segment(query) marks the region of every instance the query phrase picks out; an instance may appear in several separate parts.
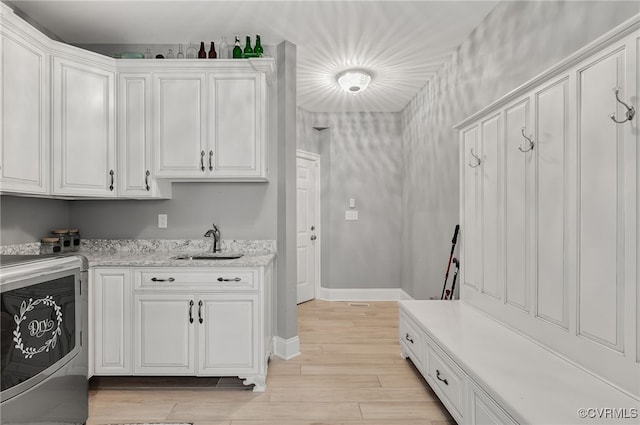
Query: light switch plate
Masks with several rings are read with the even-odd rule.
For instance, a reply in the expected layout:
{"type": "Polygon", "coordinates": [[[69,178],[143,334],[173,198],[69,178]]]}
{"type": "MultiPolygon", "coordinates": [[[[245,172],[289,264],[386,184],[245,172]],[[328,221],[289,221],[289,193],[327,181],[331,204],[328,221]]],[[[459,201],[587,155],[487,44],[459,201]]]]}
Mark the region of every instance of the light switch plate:
{"type": "Polygon", "coordinates": [[[158,214],[158,228],[167,228],[167,223],[168,219],[167,214],[158,214]]]}
{"type": "Polygon", "coordinates": [[[345,211],[345,220],[358,220],[358,211],[356,210],[349,210],[345,211]]]}

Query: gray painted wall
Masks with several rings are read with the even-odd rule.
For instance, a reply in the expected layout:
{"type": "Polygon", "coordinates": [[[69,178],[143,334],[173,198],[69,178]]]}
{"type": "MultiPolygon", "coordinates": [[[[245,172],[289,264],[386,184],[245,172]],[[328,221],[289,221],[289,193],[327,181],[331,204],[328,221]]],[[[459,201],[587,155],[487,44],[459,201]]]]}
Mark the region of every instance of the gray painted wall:
{"type": "Polygon", "coordinates": [[[80,228],[82,236],[86,238],[109,238],[113,239],[132,238],[147,239],[151,238],[166,239],[201,238],[213,222],[219,225],[224,239],[276,239],[276,188],[274,183],[173,183],[171,200],[95,200],[69,201],[69,209],[70,221],[80,228]],[[162,230],[157,227],[157,215],[162,213],[168,215],[168,227],[162,230]]]}
{"type": "Polygon", "coordinates": [[[57,228],[76,227],[75,223],[70,221],[69,214],[68,202],[63,200],[33,198],[4,195],[0,198],[0,245],[8,245],[35,242],[39,242],[42,237],[50,236],[50,231],[57,228]]]}
{"type": "Polygon", "coordinates": [[[460,47],[449,62],[442,67],[432,82],[422,89],[402,112],[403,146],[403,177],[404,193],[402,201],[403,222],[402,247],[402,288],[418,300],[440,295],[454,226],[459,220],[458,132],[452,129],[453,125],[512,90],[640,11],[640,4],[636,2],[589,1],[585,2],[507,2],[500,3],[460,47]]]}
{"type": "Polygon", "coordinates": [[[401,260],[401,226],[402,162],[400,114],[394,113],[313,113],[298,109],[298,148],[321,154],[321,193],[322,215],[321,231],[322,249],[322,288],[400,288],[401,260]],[[359,221],[345,221],[345,212],[348,208],[349,198],[354,198],[359,215],[359,221]],[[327,128],[318,132],[314,127],[327,128]]]}
{"type": "Polygon", "coordinates": [[[297,283],[296,196],[296,72],[297,55],[296,46],[288,41],[284,41],[277,46],[277,63],[278,75],[277,90],[278,112],[277,122],[278,136],[278,192],[277,241],[278,247],[276,296],[278,300],[276,317],[277,333],[280,337],[287,339],[297,336],[297,313],[296,309],[297,283]]]}

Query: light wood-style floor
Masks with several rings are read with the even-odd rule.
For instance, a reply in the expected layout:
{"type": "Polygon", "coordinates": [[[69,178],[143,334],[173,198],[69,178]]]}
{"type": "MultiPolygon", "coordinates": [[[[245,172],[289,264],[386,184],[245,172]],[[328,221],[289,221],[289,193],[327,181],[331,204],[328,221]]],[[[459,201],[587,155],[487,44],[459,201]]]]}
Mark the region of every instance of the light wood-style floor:
{"type": "Polygon", "coordinates": [[[398,340],[398,308],[396,302],[372,302],[367,306],[350,305],[344,302],[311,301],[298,306],[298,332],[301,342],[301,355],[288,361],[275,358],[269,364],[266,393],[256,393],[235,389],[179,388],[167,386],[156,388],[141,387],[105,389],[101,386],[90,391],[90,415],[87,425],[138,422],[192,422],[196,425],[440,425],[456,424],[419,374],[408,361],[401,358],[398,340]]]}

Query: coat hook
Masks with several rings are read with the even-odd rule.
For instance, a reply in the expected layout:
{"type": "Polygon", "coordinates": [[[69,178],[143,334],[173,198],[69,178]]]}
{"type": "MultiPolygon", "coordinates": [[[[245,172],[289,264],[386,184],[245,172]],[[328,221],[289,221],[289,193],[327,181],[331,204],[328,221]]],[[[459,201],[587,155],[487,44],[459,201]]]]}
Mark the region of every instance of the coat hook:
{"type": "Polygon", "coordinates": [[[470,162],[468,165],[472,168],[476,168],[477,167],[481,164],[481,160],[474,152],[473,147],[471,150],[471,156],[476,159],[476,163],[475,165],[470,162]]]}
{"type": "Polygon", "coordinates": [[[520,146],[518,146],[518,149],[522,152],[527,152],[533,150],[533,149],[535,145],[534,141],[529,137],[525,135],[525,127],[522,127],[521,132],[523,137],[528,141],[529,145],[530,146],[526,149],[524,149],[520,146]]]}
{"type": "Polygon", "coordinates": [[[627,121],[631,121],[635,115],[635,108],[632,106],[627,105],[626,103],[621,100],[620,99],[618,95],[620,90],[617,86],[613,91],[614,91],[617,102],[621,104],[627,109],[626,114],[626,119],[622,120],[617,120],[614,113],[611,114],[610,117],[615,123],[617,123],[621,124],[626,122],[627,121]]]}

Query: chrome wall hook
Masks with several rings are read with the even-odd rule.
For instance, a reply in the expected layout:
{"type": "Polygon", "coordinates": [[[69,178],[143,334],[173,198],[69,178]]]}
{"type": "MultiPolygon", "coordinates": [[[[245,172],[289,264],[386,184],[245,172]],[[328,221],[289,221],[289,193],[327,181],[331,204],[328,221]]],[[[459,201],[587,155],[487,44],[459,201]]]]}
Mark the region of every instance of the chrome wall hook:
{"type": "Polygon", "coordinates": [[[528,148],[524,149],[520,146],[518,146],[518,149],[522,152],[527,152],[533,150],[533,149],[535,145],[534,141],[529,137],[525,135],[525,127],[522,127],[521,131],[522,135],[527,141],[529,145],[528,148]]]}
{"type": "Polygon", "coordinates": [[[476,159],[476,164],[472,164],[471,161],[468,165],[472,168],[475,168],[481,165],[481,160],[474,152],[473,147],[471,150],[471,156],[476,159]]]}
{"type": "Polygon", "coordinates": [[[627,109],[626,112],[626,118],[623,120],[617,120],[614,113],[611,114],[610,117],[615,123],[621,124],[626,122],[627,121],[631,121],[635,115],[635,111],[636,112],[634,107],[628,105],[619,98],[619,88],[616,88],[612,91],[614,91],[617,102],[621,104],[627,109]]]}

